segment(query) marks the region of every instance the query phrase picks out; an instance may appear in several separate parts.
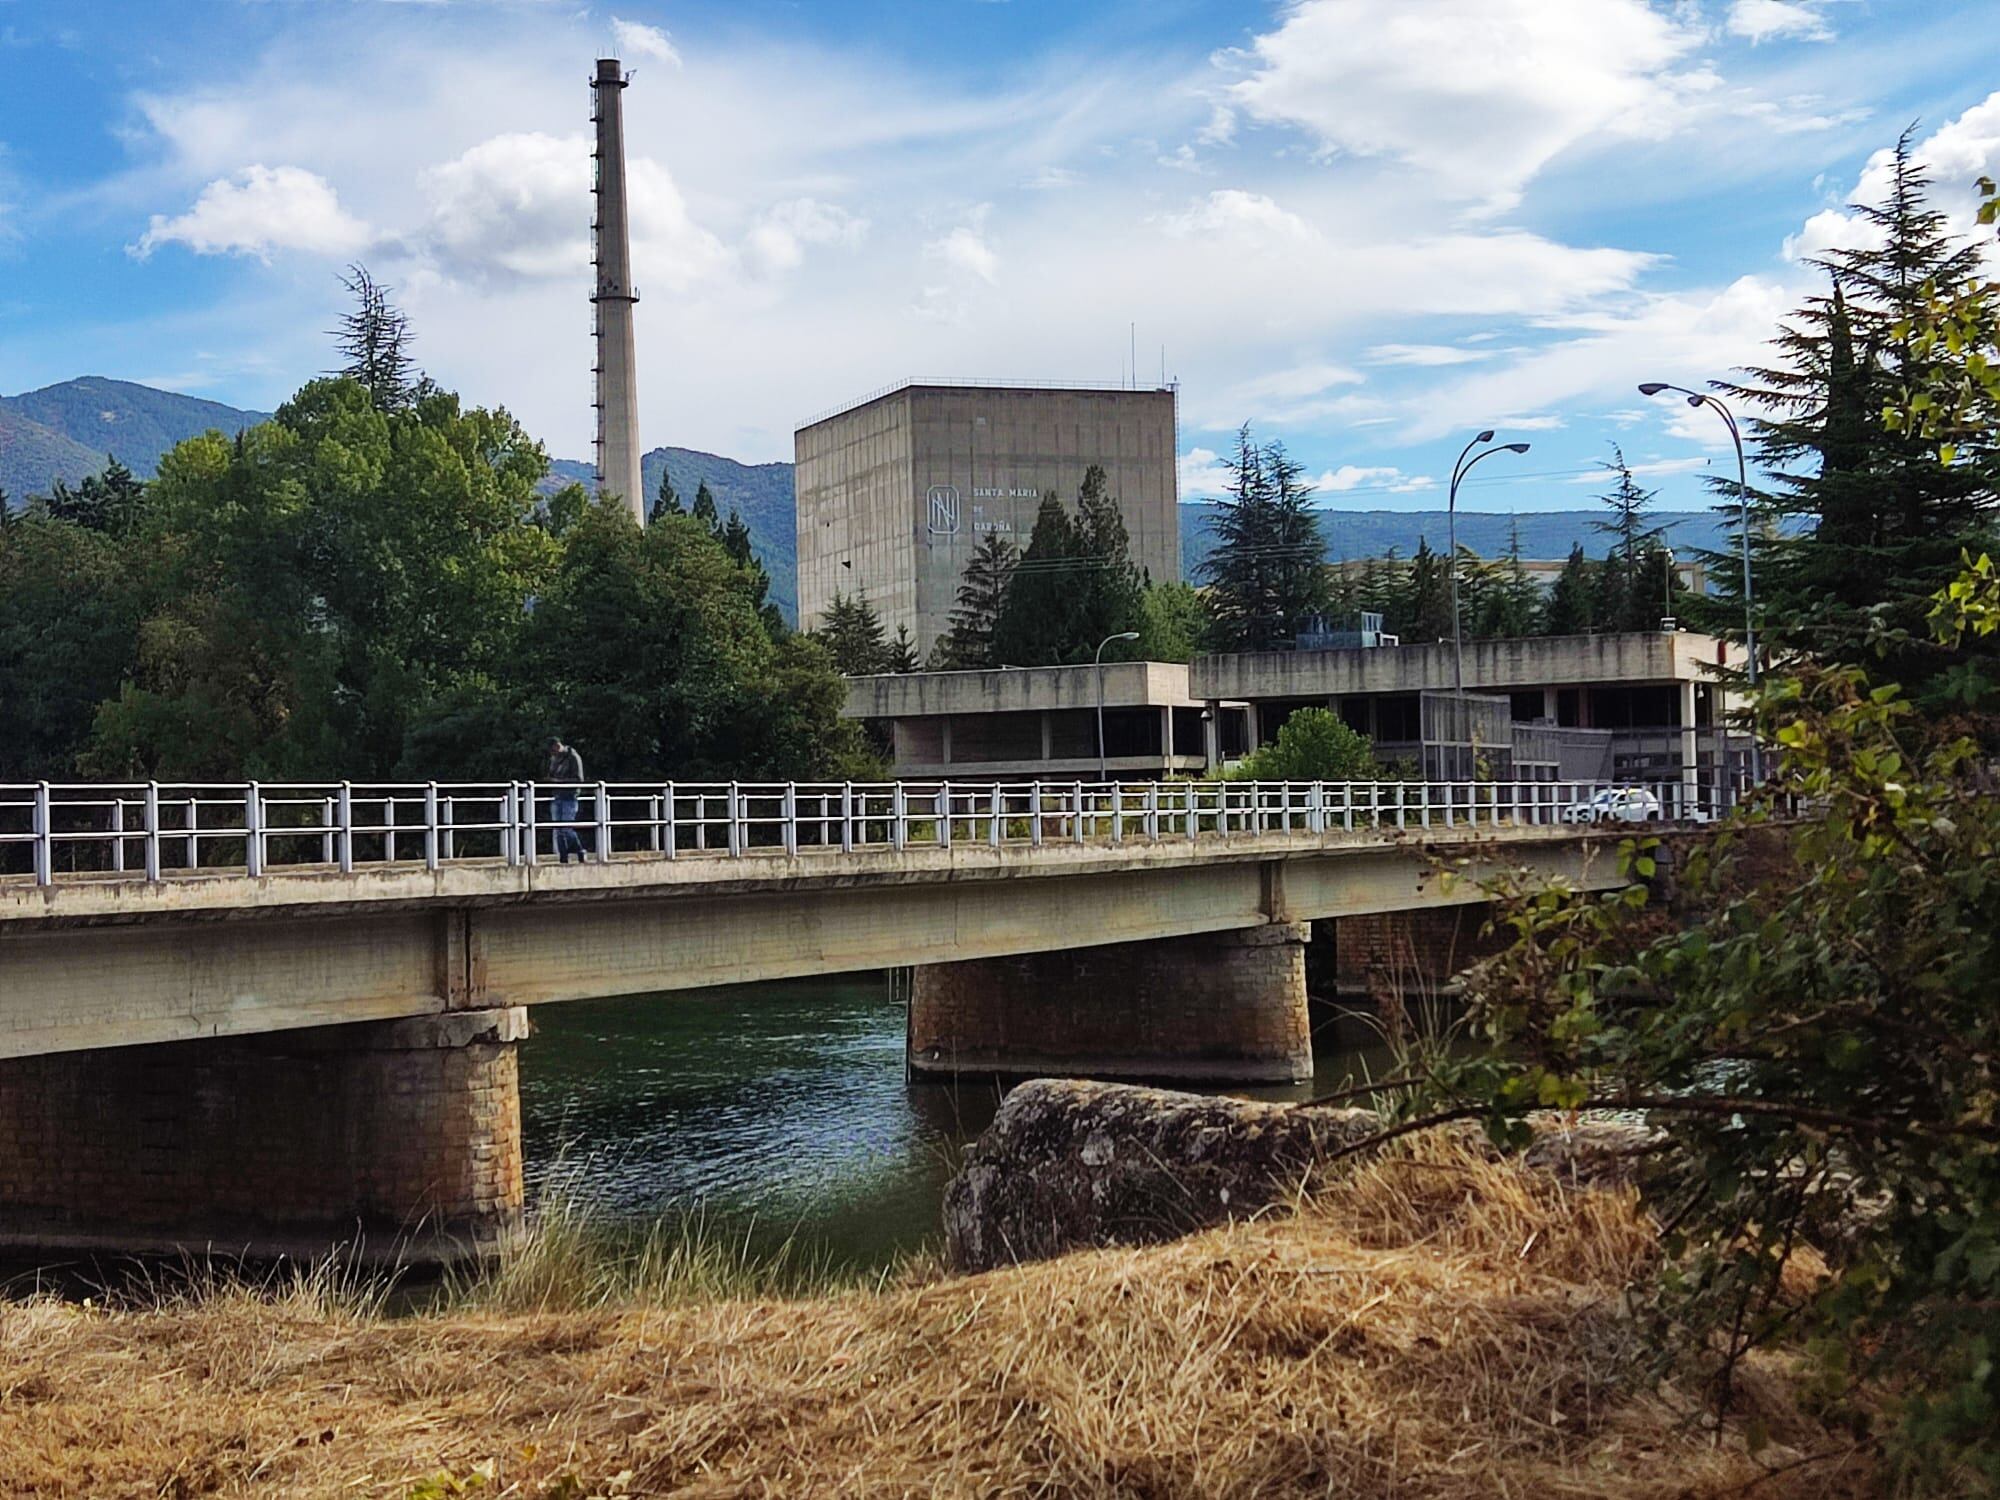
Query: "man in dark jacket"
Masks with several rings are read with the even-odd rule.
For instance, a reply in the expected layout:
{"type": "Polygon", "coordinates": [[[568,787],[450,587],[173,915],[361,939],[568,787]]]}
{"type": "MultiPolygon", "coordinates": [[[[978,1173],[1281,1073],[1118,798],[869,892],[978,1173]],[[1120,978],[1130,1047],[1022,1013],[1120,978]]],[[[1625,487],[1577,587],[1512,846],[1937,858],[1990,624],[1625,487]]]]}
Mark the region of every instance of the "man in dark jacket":
{"type": "Polygon", "coordinates": [[[543,780],[552,785],[551,817],[555,826],[554,844],[561,863],[566,864],[573,853],[580,863],[585,857],[582,841],[575,826],[579,813],[578,787],[585,777],[580,757],[575,749],[564,744],[559,736],[551,736],[547,748],[547,758],[543,780]]]}

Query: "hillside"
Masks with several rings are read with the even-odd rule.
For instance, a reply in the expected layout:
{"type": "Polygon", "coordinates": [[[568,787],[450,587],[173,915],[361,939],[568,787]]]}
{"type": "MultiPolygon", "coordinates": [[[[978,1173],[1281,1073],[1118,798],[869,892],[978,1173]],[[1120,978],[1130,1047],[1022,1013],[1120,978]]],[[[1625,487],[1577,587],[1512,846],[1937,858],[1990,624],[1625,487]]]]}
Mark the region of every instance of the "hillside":
{"type": "Polygon", "coordinates": [[[269,413],[241,410],[220,403],[124,381],[89,376],[0,399],[0,423],[10,418],[39,428],[18,440],[0,424],[0,485],[17,497],[45,490],[56,477],[72,482],[102,467],[107,455],[114,456],[141,477],[152,477],[160,457],[179,441],[213,429],[231,434],[269,418],[269,413]],[[60,440],[53,446],[40,433],[60,440]]]}

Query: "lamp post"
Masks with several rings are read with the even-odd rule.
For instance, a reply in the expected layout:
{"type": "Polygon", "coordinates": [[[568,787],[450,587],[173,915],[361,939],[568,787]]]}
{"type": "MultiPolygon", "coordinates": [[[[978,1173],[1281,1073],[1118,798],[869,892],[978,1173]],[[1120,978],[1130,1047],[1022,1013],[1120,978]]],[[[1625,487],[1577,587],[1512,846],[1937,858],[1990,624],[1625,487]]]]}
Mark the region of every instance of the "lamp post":
{"type": "Polygon", "coordinates": [[[1664,602],[1663,621],[1675,619],[1675,614],[1672,602],[1676,559],[1675,553],[1671,547],[1665,547],[1664,552],[1665,571],[1663,585],[1664,591],[1663,596],[1664,602]]]}
{"type": "Polygon", "coordinates": [[[1100,782],[1108,779],[1107,771],[1104,729],[1104,685],[1102,671],[1102,652],[1105,646],[1114,642],[1138,640],[1138,631],[1125,631],[1108,636],[1098,644],[1094,657],[1096,684],[1096,721],[1099,762],[1100,782]]]}
{"type": "MultiPolygon", "coordinates": [[[[1738,424],[1729,407],[1711,394],[1698,392],[1666,382],[1645,382],[1638,386],[1639,393],[1648,397],[1671,391],[1683,396],[1691,408],[1709,407],[1722,417],[1731,436],[1737,460],[1748,685],[1754,694],[1758,681],[1758,662],[1754,623],[1754,600],[1751,559],[1749,497],[1744,451],[1738,424]]],[[[1762,784],[1761,754],[1753,721],[1750,737],[1749,751],[1752,785],[1762,784]]]]}
{"type": "Polygon", "coordinates": [[[1526,453],[1531,445],[1525,442],[1510,443],[1486,449],[1468,458],[1476,446],[1493,441],[1495,434],[1491,429],[1480,432],[1469,442],[1455,461],[1448,493],[1448,537],[1454,658],[1454,691],[1461,696],[1463,692],[1462,657],[1462,639],[1459,596],[1459,564],[1456,551],[1455,522],[1456,495],[1461,481],[1471,468],[1483,459],[1499,452],[1526,453]]]}

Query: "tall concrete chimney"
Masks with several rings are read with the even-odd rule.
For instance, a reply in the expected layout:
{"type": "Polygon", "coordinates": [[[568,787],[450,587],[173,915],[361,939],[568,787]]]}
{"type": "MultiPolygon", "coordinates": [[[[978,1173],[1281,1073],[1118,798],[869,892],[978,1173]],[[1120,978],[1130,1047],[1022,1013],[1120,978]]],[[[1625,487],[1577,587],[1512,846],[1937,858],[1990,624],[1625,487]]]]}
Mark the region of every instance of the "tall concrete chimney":
{"type": "Polygon", "coordinates": [[[594,402],[597,422],[595,443],[596,481],[600,493],[620,495],[642,527],[648,511],[642,484],[638,432],[633,308],[638,299],[631,277],[622,100],[627,81],[618,58],[599,58],[591,84],[595,130],[594,170],[595,213],[593,227],[595,374],[594,402]]]}

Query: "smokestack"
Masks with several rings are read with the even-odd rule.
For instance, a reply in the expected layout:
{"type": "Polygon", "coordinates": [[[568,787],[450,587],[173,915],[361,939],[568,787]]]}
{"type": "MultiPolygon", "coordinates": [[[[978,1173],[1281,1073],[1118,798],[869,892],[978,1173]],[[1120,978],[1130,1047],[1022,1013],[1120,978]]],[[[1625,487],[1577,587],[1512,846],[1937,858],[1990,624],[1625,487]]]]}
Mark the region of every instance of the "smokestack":
{"type": "Polygon", "coordinates": [[[643,527],[648,509],[643,491],[637,425],[636,368],[633,307],[639,299],[631,278],[622,105],[622,94],[627,82],[618,58],[599,58],[591,84],[595,130],[595,214],[593,228],[595,375],[594,403],[597,421],[595,445],[596,477],[599,492],[620,495],[643,527]]]}

